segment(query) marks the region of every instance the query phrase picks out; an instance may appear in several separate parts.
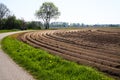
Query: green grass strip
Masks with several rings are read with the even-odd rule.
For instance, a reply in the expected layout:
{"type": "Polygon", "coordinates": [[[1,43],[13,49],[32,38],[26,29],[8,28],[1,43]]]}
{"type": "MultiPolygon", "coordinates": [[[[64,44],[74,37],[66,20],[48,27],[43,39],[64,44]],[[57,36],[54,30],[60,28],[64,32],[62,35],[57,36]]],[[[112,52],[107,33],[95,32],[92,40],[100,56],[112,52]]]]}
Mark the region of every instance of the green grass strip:
{"type": "Polygon", "coordinates": [[[16,29],[12,30],[0,30],[0,33],[11,32],[16,31],[20,31],[16,29]]]}
{"type": "Polygon", "coordinates": [[[102,73],[90,67],[88,67],[81,65],[76,64],[76,63],[65,60],[57,56],[52,55],[45,51],[44,50],[36,49],[32,47],[9,36],[9,37],[4,38],[2,41],[2,47],[7,54],[17,63],[24,68],[29,72],[38,80],[113,80],[113,79],[108,77],[102,73]]]}

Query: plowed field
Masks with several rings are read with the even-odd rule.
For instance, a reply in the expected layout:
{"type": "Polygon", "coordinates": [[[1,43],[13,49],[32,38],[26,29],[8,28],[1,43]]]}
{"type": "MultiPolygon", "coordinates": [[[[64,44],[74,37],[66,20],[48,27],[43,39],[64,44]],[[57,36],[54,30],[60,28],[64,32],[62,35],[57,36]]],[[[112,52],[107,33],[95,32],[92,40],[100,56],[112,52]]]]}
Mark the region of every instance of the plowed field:
{"type": "Polygon", "coordinates": [[[80,64],[91,66],[96,68],[103,72],[108,73],[108,74],[116,76],[120,78],[120,29],[83,29],[78,29],[76,30],[48,30],[32,32],[25,33],[21,34],[18,38],[22,41],[31,45],[37,48],[41,48],[55,55],[61,56],[62,57],[68,60],[74,61],[80,64]]]}

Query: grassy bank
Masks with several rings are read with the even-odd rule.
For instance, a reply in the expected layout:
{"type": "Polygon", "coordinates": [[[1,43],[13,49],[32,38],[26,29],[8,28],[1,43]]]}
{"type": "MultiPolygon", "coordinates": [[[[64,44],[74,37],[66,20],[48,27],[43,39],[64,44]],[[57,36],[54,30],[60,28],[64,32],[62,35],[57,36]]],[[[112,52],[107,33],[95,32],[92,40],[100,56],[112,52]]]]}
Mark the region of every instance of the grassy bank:
{"type": "Polygon", "coordinates": [[[15,29],[13,30],[0,30],[0,33],[11,32],[16,31],[20,31],[15,29]]]}
{"type": "Polygon", "coordinates": [[[4,50],[14,61],[27,70],[38,80],[114,80],[97,71],[96,70],[89,67],[84,66],[76,64],[76,63],[65,60],[57,56],[54,56],[43,50],[37,49],[34,48],[22,42],[21,42],[14,38],[9,36],[9,37],[4,38],[2,41],[2,47],[4,50]]]}

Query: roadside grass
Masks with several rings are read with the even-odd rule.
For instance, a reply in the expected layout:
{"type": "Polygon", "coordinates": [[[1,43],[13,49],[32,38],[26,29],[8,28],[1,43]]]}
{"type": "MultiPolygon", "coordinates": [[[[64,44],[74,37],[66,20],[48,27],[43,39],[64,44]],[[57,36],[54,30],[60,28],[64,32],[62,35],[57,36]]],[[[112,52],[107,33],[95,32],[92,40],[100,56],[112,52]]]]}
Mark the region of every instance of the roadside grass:
{"type": "Polygon", "coordinates": [[[34,47],[30,46],[29,45],[17,40],[17,39],[11,36],[8,36],[2,40],[2,47],[5,52],[18,64],[28,71],[29,73],[33,75],[33,77],[37,79],[38,80],[115,80],[111,78],[98,71],[97,70],[90,67],[85,66],[76,64],[76,63],[65,60],[60,57],[52,55],[45,51],[40,49],[35,49],[34,47]]]}
{"type": "Polygon", "coordinates": [[[14,30],[0,30],[0,33],[11,32],[16,31],[20,31],[16,29],[12,29],[14,30]]]}

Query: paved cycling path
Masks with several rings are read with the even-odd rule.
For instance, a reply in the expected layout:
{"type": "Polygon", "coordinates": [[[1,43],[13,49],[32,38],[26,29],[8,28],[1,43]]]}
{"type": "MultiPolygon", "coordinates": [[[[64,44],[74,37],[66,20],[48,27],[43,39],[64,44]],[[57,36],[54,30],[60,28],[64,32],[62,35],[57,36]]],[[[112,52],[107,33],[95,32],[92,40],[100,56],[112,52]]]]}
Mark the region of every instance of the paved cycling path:
{"type": "MultiPolygon", "coordinates": [[[[3,52],[1,48],[1,43],[0,45],[0,80],[36,80],[34,79],[33,78],[33,77],[23,69],[16,64],[7,54],[3,52]]],[[[6,36],[11,35],[9,34],[19,33],[17,32],[10,32],[6,33],[0,33],[0,41],[6,36]]],[[[21,32],[20,30],[19,32],[21,32]]]]}

